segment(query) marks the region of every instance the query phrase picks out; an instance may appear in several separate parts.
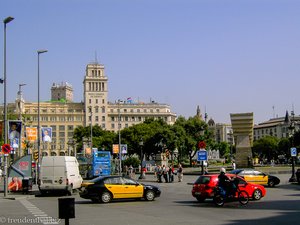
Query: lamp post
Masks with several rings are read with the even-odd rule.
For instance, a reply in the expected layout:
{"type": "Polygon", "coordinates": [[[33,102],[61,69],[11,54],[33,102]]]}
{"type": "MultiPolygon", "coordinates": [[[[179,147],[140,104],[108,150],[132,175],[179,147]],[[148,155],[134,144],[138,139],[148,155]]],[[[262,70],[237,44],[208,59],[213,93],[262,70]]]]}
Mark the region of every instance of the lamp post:
{"type": "MultiPolygon", "coordinates": [[[[8,17],[3,20],[4,26],[4,76],[2,81],[4,85],[4,130],[3,128],[4,134],[4,142],[6,145],[8,140],[7,127],[7,112],[6,93],[7,82],[6,73],[6,25],[14,19],[13,17],[8,17]]],[[[7,187],[8,182],[7,171],[7,157],[5,153],[4,156],[4,196],[6,197],[8,192],[7,187]]]]}
{"type": "MultiPolygon", "coordinates": [[[[22,123],[22,127],[23,127],[22,114],[21,110],[22,111],[21,103],[23,99],[22,96],[22,92],[21,87],[27,85],[23,83],[24,84],[19,84],[19,89],[18,93],[19,103],[18,107],[19,113],[19,119],[22,123]]],[[[19,146],[19,150],[16,155],[19,156],[23,155],[22,154],[22,134],[20,135],[19,146]]],[[[21,128],[22,132],[23,134],[23,131],[21,128]]]]}
{"type": "Polygon", "coordinates": [[[92,147],[93,143],[92,140],[93,136],[92,131],[93,127],[92,129],[92,118],[93,114],[92,110],[92,106],[89,107],[91,117],[90,115],[91,122],[90,125],[90,136],[91,140],[90,143],[91,153],[92,151],[92,147]]]}
{"type": "Polygon", "coordinates": [[[8,17],[3,20],[4,26],[4,75],[3,79],[4,87],[4,130],[4,143],[7,143],[8,139],[7,128],[7,110],[6,95],[7,89],[6,91],[7,86],[6,69],[6,28],[7,24],[13,20],[15,19],[12,17],[8,17]]]}
{"type": "MultiPolygon", "coordinates": [[[[294,132],[295,128],[294,119],[294,111],[292,111],[291,113],[292,119],[291,117],[290,125],[289,129],[291,130],[291,135],[290,133],[291,139],[291,147],[294,148],[294,132]]],[[[296,182],[295,171],[295,162],[294,160],[295,156],[291,155],[292,163],[292,174],[289,180],[289,182],[296,182]]]]}
{"type": "Polygon", "coordinates": [[[40,59],[40,54],[45,53],[48,51],[46,50],[39,50],[37,51],[38,57],[38,63],[37,67],[38,71],[38,130],[38,139],[37,137],[38,143],[38,162],[37,175],[37,179],[39,178],[40,174],[40,166],[41,158],[40,141],[40,59]]]}
{"type": "Polygon", "coordinates": [[[118,103],[118,134],[119,150],[119,175],[121,175],[122,171],[122,159],[121,144],[121,132],[120,134],[121,126],[121,119],[120,108],[120,104],[121,100],[119,98],[118,103]]]}
{"type": "Polygon", "coordinates": [[[139,143],[141,153],[141,157],[140,161],[141,159],[140,166],[140,174],[139,179],[144,179],[145,177],[143,173],[143,148],[144,142],[143,144],[143,139],[142,137],[139,143]]]}

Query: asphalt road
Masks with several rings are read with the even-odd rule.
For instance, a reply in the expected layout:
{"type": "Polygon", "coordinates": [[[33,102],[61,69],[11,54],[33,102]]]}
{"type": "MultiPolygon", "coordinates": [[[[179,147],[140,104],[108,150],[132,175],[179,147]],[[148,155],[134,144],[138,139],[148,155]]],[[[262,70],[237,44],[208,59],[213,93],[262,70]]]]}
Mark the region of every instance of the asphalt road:
{"type": "MultiPolygon", "coordinates": [[[[192,183],[196,180],[197,176],[184,176],[184,182],[164,183],[159,184],[154,182],[152,183],[161,187],[162,193],[161,197],[152,202],[140,201],[117,201],[107,204],[95,204],[88,200],[81,199],[77,193],[72,196],[75,200],[75,219],[70,219],[70,224],[83,225],[97,225],[101,224],[106,225],[180,225],[197,225],[201,224],[206,225],[245,225],[249,224],[262,225],[270,224],[274,225],[291,224],[300,224],[300,185],[287,183],[290,175],[286,174],[277,174],[281,180],[281,184],[274,188],[267,188],[267,196],[259,201],[252,201],[246,206],[242,206],[237,202],[226,203],[224,207],[218,208],[210,201],[203,203],[198,203],[191,195],[191,190],[192,186],[187,183],[192,183]]],[[[65,224],[64,220],[58,220],[58,199],[62,196],[46,196],[48,197],[22,198],[15,200],[0,199],[0,224],[65,224]],[[38,221],[37,218],[48,218],[48,223],[42,221],[38,221]]],[[[153,177],[149,177],[146,182],[151,183],[153,177]]]]}

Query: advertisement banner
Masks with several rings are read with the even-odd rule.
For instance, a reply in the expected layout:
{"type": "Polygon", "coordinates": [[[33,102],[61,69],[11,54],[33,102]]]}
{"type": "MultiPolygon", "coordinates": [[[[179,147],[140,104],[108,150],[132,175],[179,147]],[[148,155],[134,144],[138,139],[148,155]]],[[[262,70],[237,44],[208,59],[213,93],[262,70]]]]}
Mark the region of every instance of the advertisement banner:
{"type": "Polygon", "coordinates": [[[28,141],[33,142],[37,141],[37,128],[35,127],[26,127],[26,136],[28,141]]]}
{"type": "Polygon", "coordinates": [[[14,149],[19,148],[20,139],[21,137],[22,125],[22,121],[14,120],[16,121],[8,121],[8,126],[9,136],[8,134],[9,140],[11,145],[14,149]]]}
{"type": "Polygon", "coordinates": [[[45,142],[51,142],[52,140],[52,128],[50,127],[43,127],[41,128],[42,134],[42,141],[45,142]]]}

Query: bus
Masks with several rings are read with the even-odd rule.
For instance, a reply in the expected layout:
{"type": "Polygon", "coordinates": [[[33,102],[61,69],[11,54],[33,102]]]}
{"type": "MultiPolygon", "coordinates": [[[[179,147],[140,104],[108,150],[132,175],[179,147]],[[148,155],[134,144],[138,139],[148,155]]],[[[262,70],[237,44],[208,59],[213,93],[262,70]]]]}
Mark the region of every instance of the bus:
{"type": "Polygon", "coordinates": [[[93,151],[92,162],[92,175],[93,177],[97,177],[103,175],[111,175],[111,155],[110,151],[101,151],[95,150],[93,151]]]}

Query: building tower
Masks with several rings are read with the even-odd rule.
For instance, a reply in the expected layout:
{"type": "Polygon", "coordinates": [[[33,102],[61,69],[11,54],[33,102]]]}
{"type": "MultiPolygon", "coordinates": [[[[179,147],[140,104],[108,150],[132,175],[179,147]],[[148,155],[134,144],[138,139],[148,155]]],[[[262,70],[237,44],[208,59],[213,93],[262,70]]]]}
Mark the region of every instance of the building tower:
{"type": "Polygon", "coordinates": [[[62,82],[61,84],[53,83],[52,87],[51,88],[51,100],[54,101],[60,101],[73,102],[73,90],[72,85],[66,82],[62,82]]]}
{"type": "Polygon", "coordinates": [[[199,118],[201,120],[203,120],[201,112],[199,105],[197,106],[196,117],[199,118]]]}
{"type": "Polygon", "coordinates": [[[87,64],[86,70],[86,74],[83,81],[84,87],[84,100],[85,120],[85,126],[91,126],[98,125],[104,129],[108,128],[107,127],[107,119],[108,89],[107,87],[108,79],[105,75],[104,69],[104,65],[96,63],[87,64]]]}

